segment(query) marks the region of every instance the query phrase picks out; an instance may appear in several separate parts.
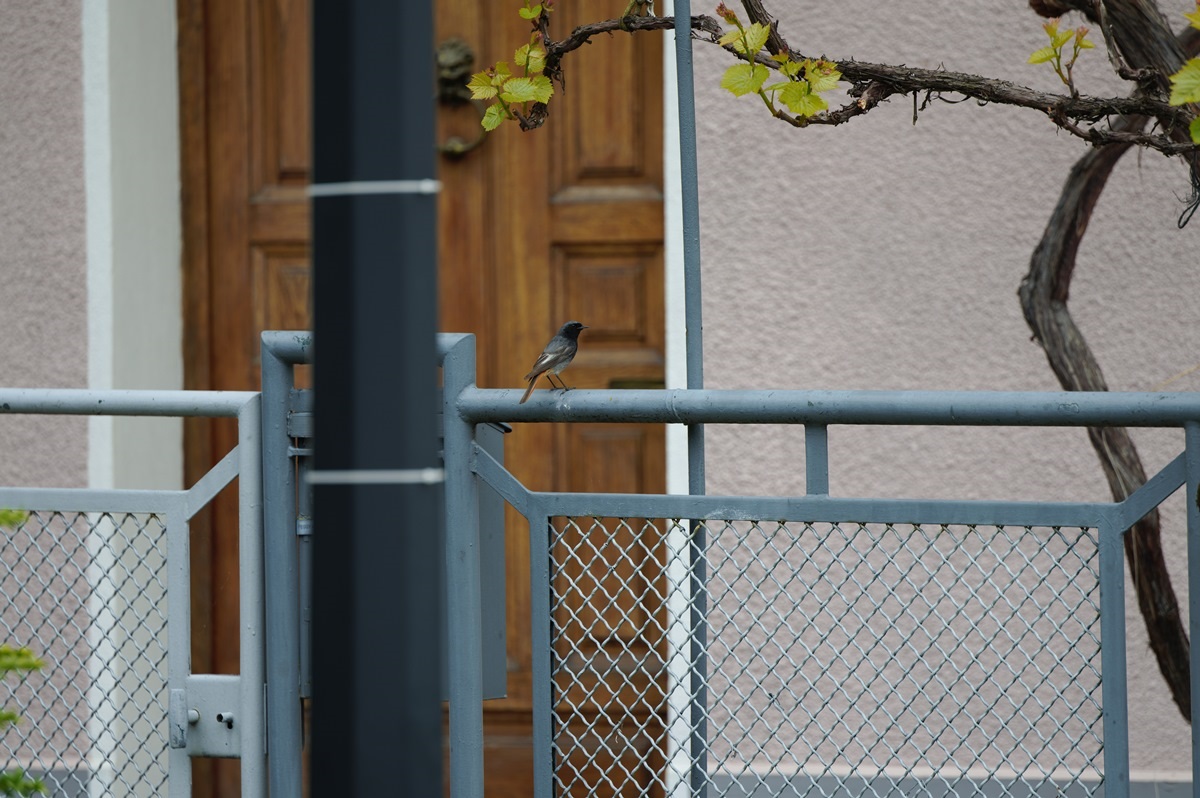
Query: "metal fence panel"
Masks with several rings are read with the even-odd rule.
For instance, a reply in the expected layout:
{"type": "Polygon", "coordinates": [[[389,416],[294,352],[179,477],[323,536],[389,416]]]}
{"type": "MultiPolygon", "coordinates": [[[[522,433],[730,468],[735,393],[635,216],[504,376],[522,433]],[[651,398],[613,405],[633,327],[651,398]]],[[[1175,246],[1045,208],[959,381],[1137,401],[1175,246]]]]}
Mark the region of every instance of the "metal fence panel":
{"type": "Polygon", "coordinates": [[[166,704],[168,603],[166,516],[153,512],[109,512],[95,513],[34,510],[21,523],[4,531],[0,593],[6,600],[0,614],[0,632],[9,644],[29,647],[46,665],[22,680],[5,704],[23,715],[18,732],[5,735],[1,743],[6,759],[43,778],[51,796],[153,796],[166,794],[169,773],[166,704]]]}
{"type": "Polygon", "coordinates": [[[259,396],[248,392],[111,391],[0,389],[2,412],[15,414],[237,417],[238,445],[188,490],[149,490],[0,487],[0,508],[20,511],[0,531],[0,643],[27,648],[45,663],[40,670],[5,681],[14,688],[2,705],[24,716],[19,725],[0,737],[0,769],[18,768],[44,780],[50,796],[185,797],[191,794],[191,756],[240,756],[241,788],[245,798],[265,795],[261,484],[259,396]],[[238,495],[240,673],[234,677],[191,674],[189,520],[236,478],[238,495]]]}
{"type": "MultiPolygon", "coordinates": [[[[719,794],[793,794],[954,796],[991,778],[1027,795],[1048,787],[1091,796],[1099,786],[1103,768],[1097,530],[1060,527],[711,521],[705,527],[707,658],[703,782],[719,794]]],[[[555,518],[550,535],[554,778],[558,795],[629,794],[649,783],[667,795],[688,793],[696,763],[688,741],[696,725],[682,709],[692,701],[687,615],[677,609],[688,605],[686,547],[671,543],[691,534],[677,519],[555,518]]]]}

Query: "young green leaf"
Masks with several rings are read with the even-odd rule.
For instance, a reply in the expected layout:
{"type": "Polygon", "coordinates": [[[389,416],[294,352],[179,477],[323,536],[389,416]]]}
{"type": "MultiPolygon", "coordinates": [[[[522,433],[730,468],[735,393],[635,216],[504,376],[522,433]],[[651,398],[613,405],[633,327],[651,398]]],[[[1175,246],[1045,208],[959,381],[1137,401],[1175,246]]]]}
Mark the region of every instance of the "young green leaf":
{"type": "Polygon", "coordinates": [[[1193,58],[1186,62],[1183,67],[1169,78],[1173,88],[1168,102],[1172,105],[1180,105],[1200,102],[1200,58],[1193,58]]]}
{"type": "Polygon", "coordinates": [[[528,74],[540,74],[545,66],[546,50],[541,44],[531,43],[518,48],[515,54],[514,61],[518,66],[525,66],[528,74]]]}
{"type": "Polygon", "coordinates": [[[723,34],[718,40],[718,45],[725,46],[738,42],[737,48],[740,53],[741,49],[740,43],[743,35],[742,30],[735,28],[723,34]]]}
{"type": "Polygon", "coordinates": [[[499,103],[494,103],[487,108],[481,121],[482,127],[489,132],[495,129],[507,119],[509,118],[508,114],[504,107],[499,103]]]}
{"type": "Polygon", "coordinates": [[[769,28],[759,23],[755,22],[750,25],[746,30],[746,38],[749,49],[748,55],[752,55],[758,53],[766,43],[769,35],[769,28]]]}
{"type": "Polygon", "coordinates": [[[1058,54],[1056,49],[1051,46],[1047,46],[1033,52],[1028,59],[1028,63],[1035,64],[1048,62],[1054,60],[1058,54]]]}
{"type": "Polygon", "coordinates": [[[1056,48],[1060,48],[1073,38],[1075,34],[1073,30],[1066,30],[1057,32],[1051,36],[1052,47],[1056,48]]]}
{"type": "Polygon", "coordinates": [[[802,63],[789,60],[786,60],[781,63],[780,70],[781,73],[789,77],[796,77],[800,72],[802,68],[802,63]]]}
{"type": "Polygon", "coordinates": [[[498,93],[498,89],[492,85],[492,77],[486,72],[481,72],[473,74],[467,85],[471,93],[472,100],[487,100],[496,97],[498,93]]]}
{"type": "Polygon", "coordinates": [[[538,17],[542,11],[542,4],[537,4],[531,7],[519,9],[518,12],[523,19],[532,20],[538,17]]]}
{"type": "Polygon", "coordinates": [[[1193,142],[1200,145],[1200,117],[1198,117],[1192,121],[1189,127],[1190,136],[1193,142]]]}
{"type": "Polygon", "coordinates": [[[824,99],[812,92],[809,84],[805,81],[797,81],[792,83],[780,92],[780,99],[793,113],[803,117],[808,117],[826,109],[829,105],[824,99]]]}
{"type": "Polygon", "coordinates": [[[505,82],[500,97],[507,103],[522,103],[531,101],[544,103],[549,101],[553,91],[549,78],[543,75],[513,78],[505,82]]]}
{"type": "Polygon", "coordinates": [[[1198,4],[1197,9],[1194,13],[1185,13],[1184,15],[1189,21],[1192,27],[1200,29],[1200,4],[1198,4]]]}
{"type": "Polygon", "coordinates": [[[812,93],[818,93],[835,89],[841,78],[841,74],[832,62],[822,60],[814,61],[807,58],[803,63],[805,77],[811,87],[812,93]]]}
{"type": "Polygon", "coordinates": [[[728,31],[718,39],[718,43],[723,46],[729,45],[739,54],[752,56],[758,53],[766,43],[769,33],[769,28],[758,23],[752,23],[748,28],[738,28],[728,31]]]}
{"type": "Polygon", "coordinates": [[[758,91],[769,75],[769,71],[765,66],[758,64],[734,64],[727,69],[721,81],[721,87],[726,89],[736,96],[741,96],[758,91]]]}
{"type": "Polygon", "coordinates": [[[500,61],[490,70],[491,76],[491,81],[492,85],[498,87],[503,86],[505,82],[509,80],[512,76],[511,70],[507,62],[500,61]]]}

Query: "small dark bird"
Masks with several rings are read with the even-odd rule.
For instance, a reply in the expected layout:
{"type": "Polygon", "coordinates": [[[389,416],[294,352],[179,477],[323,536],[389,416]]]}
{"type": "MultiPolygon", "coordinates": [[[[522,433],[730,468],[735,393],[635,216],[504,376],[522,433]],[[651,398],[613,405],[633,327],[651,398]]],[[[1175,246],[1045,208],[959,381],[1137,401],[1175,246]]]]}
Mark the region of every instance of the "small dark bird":
{"type": "MultiPolygon", "coordinates": [[[[577,321],[570,321],[563,325],[557,334],[552,338],[536,361],[532,369],[524,378],[529,384],[519,403],[525,403],[533,391],[538,379],[542,374],[547,374],[553,386],[555,377],[573,361],[578,349],[578,338],[581,331],[588,328],[577,321]]],[[[560,377],[558,387],[567,390],[560,377]]]]}

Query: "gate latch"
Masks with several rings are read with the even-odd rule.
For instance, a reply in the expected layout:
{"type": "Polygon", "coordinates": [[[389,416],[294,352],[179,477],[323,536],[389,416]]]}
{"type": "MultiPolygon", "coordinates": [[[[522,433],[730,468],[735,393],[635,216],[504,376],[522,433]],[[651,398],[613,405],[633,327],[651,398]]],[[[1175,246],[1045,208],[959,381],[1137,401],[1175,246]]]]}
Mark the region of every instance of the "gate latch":
{"type": "Polygon", "coordinates": [[[240,677],[235,675],[218,675],[204,674],[187,676],[186,689],[172,689],[169,694],[169,746],[174,749],[185,748],[191,757],[240,758],[240,729],[235,720],[239,704],[240,677]]]}

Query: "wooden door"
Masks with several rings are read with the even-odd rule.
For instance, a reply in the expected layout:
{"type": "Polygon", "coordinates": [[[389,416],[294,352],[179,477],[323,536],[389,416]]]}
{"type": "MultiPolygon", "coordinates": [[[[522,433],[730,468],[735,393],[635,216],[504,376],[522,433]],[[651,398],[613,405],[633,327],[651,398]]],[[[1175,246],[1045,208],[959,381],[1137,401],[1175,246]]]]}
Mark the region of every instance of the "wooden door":
{"type": "MultiPolygon", "coordinates": [[[[662,383],[663,371],[661,39],[652,35],[610,37],[572,56],[567,92],[556,98],[547,127],[531,134],[503,128],[463,158],[442,158],[439,231],[440,329],[477,334],[481,387],[516,387],[550,336],[569,318],[587,323],[578,358],[563,376],[572,387],[605,388],[662,383]]],[[[309,165],[309,20],[306,0],[179,0],[185,234],[186,381],[189,388],[256,389],[259,330],[308,327],[310,215],[304,193],[309,165]]],[[[663,429],[636,425],[519,425],[506,439],[506,459],[517,477],[534,489],[657,492],[664,488],[663,429]]],[[[486,704],[488,796],[531,795],[531,676],[527,524],[509,508],[507,519],[509,696],[486,704]]],[[[209,525],[197,538],[195,666],[233,673],[237,666],[236,516],[231,504],[217,506],[209,525]]],[[[457,36],[475,50],[477,67],[511,58],[515,47],[528,40],[528,24],[516,14],[520,1],[444,0],[436,5],[437,42],[457,36]]],[[[194,478],[233,442],[229,425],[193,424],[187,428],[188,475],[194,478]]],[[[620,11],[611,2],[561,2],[552,25],[556,34],[620,11]]],[[[220,762],[196,768],[197,796],[236,796],[236,768],[220,762]]],[[[469,105],[439,107],[440,135],[474,137],[479,118],[469,105]]]]}

